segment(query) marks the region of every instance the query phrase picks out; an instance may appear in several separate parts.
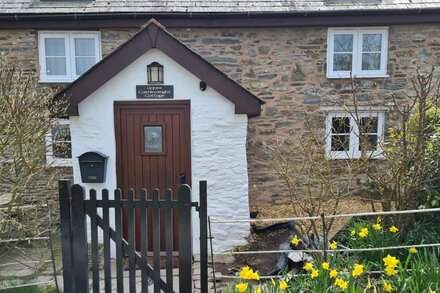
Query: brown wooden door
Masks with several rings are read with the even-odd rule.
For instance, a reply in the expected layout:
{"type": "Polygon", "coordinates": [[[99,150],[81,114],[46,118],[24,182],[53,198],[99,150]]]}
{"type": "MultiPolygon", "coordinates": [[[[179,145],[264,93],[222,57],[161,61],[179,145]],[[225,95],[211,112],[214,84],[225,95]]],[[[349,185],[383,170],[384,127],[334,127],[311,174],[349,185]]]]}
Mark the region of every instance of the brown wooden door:
{"type": "MultiPolygon", "coordinates": [[[[158,187],[161,192],[161,198],[164,198],[164,192],[168,187],[174,191],[173,196],[177,197],[177,189],[180,184],[185,183],[191,185],[190,148],[190,101],[149,101],[115,102],[115,123],[117,182],[118,188],[122,189],[125,196],[128,188],[136,189],[136,197],[139,198],[141,188],[146,188],[150,199],[153,190],[158,187]]],[[[174,239],[173,243],[174,251],[178,249],[177,242],[177,216],[174,214],[173,227],[174,239]]],[[[149,236],[148,247],[152,248],[151,225],[151,213],[148,226],[149,236]]],[[[163,245],[165,226],[161,223],[161,250],[166,249],[163,245]]],[[[139,231],[140,221],[140,216],[137,212],[135,231],[139,231]]],[[[140,250],[140,233],[136,233],[136,247],[140,250]]],[[[127,237],[127,222],[124,215],[124,236],[127,237]]]]}

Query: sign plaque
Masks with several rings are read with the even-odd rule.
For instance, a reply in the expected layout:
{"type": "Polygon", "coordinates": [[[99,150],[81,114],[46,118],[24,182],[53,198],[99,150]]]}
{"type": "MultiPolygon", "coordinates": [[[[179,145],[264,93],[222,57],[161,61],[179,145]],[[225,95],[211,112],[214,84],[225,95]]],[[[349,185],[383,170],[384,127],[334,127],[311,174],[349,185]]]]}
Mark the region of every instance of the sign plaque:
{"type": "Polygon", "coordinates": [[[136,98],[139,99],[173,99],[174,97],[174,90],[172,85],[136,85],[136,98]]]}

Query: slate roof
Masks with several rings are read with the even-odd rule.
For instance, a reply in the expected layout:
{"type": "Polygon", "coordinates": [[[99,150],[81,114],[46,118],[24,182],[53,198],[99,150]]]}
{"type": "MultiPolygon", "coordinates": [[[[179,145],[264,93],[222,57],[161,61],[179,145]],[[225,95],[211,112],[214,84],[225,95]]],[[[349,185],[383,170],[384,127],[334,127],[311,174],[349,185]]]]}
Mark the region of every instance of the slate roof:
{"type": "Polygon", "coordinates": [[[303,0],[284,0],[280,1],[262,0],[150,0],[141,1],[91,0],[20,0],[16,1],[8,0],[0,0],[0,14],[25,14],[42,13],[46,14],[57,13],[109,13],[122,12],[129,13],[142,12],[167,13],[171,12],[194,13],[239,13],[247,12],[251,13],[264,12],[303,12],[367,10],[410,9],[419,9],[440,8],[440,0],[311,0],[307,1],[303,0]]]}

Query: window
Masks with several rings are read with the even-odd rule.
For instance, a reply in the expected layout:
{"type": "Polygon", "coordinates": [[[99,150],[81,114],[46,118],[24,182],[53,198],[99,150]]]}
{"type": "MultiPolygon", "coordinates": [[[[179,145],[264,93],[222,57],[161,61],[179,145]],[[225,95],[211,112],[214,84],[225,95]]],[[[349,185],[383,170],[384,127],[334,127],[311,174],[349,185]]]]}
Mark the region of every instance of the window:
{"type": "Polygon", "coordinates": [[[332,112],[328,114],[326,124],[326,147],[329,157],[337,159],[358,158],[361,156],[362,148],[366,148],[366,155],[372,158],[379,158],[381,153],[380,145],[384,140],[384,128],[385,112],[364,112],[360,113],[356,116],[350,113],[344,112],[332,112]]]}
{"type": "Polygon", "coordinates": [[[50,131],[46,136],[46,143],[47,149],[46,160],[49,165],[60,166],[70,166],[72,163],[72,152],[71,137],[69,120],[65,119],[59,119],[56,124],[50,131]]]}
{"type": "Polygon", "coordinates": [[[100,37],[98,32],[71,32],[67,33],[59,32],[39,32],[39,39],[40,76],[40,81],[45,82],[71,82],[88,70],[101,59],[100,37]]]}
{"type": "Polygon", "coordinates": [[[350,74],[356,77],[385,77],[387,68],[388,32],[388,28],[360,28],[350,29],[330,28],[328,32],[327,70],[327,77],[332,78],[345,78],[350,77],[350,74]]]}

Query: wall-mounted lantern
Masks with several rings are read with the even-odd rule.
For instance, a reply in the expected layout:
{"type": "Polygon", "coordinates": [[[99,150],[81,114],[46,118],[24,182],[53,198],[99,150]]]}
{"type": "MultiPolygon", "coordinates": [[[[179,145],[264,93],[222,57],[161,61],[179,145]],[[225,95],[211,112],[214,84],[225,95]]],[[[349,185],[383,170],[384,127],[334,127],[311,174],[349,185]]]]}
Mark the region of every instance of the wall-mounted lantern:
{"type": "Polygon", "coordinates": [[[164,82],[164,69],[163,65],[162,65],[157,62],[152,62],[151,64],[147,65],[147,72],[148,84],[163,84],[164,82]]]}
{"type": "Polygon", "coordinates": [[[108,157],[100,153],[96,152],[87,152],[78,157],[80,167],[81,177],[83,183],[101,183],[105,182],[106,167],[107,159],[108,157]]]}

